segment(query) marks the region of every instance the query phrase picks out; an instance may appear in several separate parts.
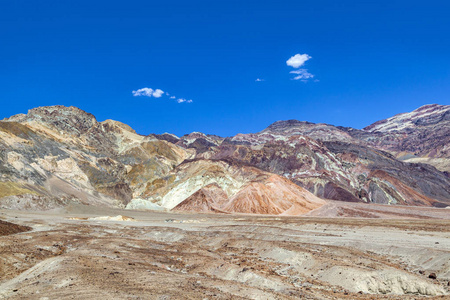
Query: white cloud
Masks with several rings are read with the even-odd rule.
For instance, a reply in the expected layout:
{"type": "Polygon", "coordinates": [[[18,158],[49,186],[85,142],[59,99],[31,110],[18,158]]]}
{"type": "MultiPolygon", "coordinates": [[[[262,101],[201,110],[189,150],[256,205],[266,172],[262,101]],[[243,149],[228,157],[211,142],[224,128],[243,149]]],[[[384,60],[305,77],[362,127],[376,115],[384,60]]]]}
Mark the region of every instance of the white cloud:
{"type": "Polygon", "coordinates": [[[307,54],[296,54],[288,59],[286,62],[287,65],[296,68],[298,68],[304,65],[306,61],[312,58],[312,57],[307,54]]]}
{"type": "MultiPolygon", "coordinates": [[[[178,98],[173,95],[171,95],[167,92],[162,91],[164,90],[158,89],[154,89],[146,87],[133,91],[132,92],[133,96],[137,97],[138,96],[161,98],[163,96],[169,97],[171,99],[176,99],[178,98]]],[[[179,103],[191,103],[194,101],[192,100],[188,100],[184,98],[180,98],[177,100],[175,100],[179,103]]]]}
{"type": "Polygon", "coordinates": [[[161,89],[157,89],[153,92],[153,96],[157,98],[160,98],[164,93],[161,89]]]}
{"type": "Polygon", "coordinates": [[[259,82],[265,81],[266,80],[258,78],[254,81],[259,82]]]}
{"type": "Polygon", "coordinates": [[[310,59],[313,58],[307,54],[296,54],[288,59],[286,62],[287,65],[297,69],[290,72],[292,74],[296,74],[298,75],[291,79],[296,80],[300,80],[303,82],[308,82],[308,80],[314,78],[314,75],[308,72],[308,70],[303,68],[299,69],[302,66],[310,59]]]}
{"type": "Polygon", "coordinates": [[[179,103],[191,103],[194,101],[192,100],[187,100],[183,98],[180,98],[176,101],[179,103]]]}
{"type": "Polygon", "coordinates": [[[160,89],[152,90],[154,89],[150,88],[144,87],[146,88],[142,88],[135,91],[132,91],[133,96],[142,96],[159,98],[165,93],[160,89]]]}
{"type": "Polygon", "coordinates": [[[299,76],[294,77],[293,80],[305,80],[313,78],[314,76],[313,74],[309,73],[307,69],[299,69],[297,70],[291,71],[290,73],[296,74],[299,76]]]}

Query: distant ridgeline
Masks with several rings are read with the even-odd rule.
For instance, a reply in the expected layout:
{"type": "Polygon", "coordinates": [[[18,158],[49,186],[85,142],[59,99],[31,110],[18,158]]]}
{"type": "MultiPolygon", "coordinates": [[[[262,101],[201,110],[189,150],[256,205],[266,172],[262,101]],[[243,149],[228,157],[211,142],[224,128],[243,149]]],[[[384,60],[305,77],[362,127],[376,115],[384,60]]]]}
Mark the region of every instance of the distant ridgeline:
{"type": "Polygon", "coordinates": [[[181,137],[170,134],[140,136],[129,126],[113,120],[98,122],[94,116],[75,107],[54,106],[34,108],[27,113],[13,116],[0,122],[0,208],[44,210],[76,203],[91,205],[136,209],[202,211],[224,213],[244,213],[300,215],[320,207],[329,199],[342,201],[405,205],[444,207],[450,205],[450,106],[433,104],[377,122],[361,130],[324,124],[317,124],[293,120],[276,122],[259,133],[238,135],[227,138],[195,132],[181,137]]]}

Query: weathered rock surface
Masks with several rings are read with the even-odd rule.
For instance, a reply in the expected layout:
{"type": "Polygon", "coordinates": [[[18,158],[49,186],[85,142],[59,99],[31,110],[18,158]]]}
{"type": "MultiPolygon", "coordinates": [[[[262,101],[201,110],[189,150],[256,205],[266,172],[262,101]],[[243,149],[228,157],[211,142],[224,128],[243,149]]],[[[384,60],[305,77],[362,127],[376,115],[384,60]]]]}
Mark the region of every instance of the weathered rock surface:
{"type": "Polygon", "coordinates": [[[217,184],[213,183],[206,186],[200,189],[177,205],[173,210],[176,211],[206,212],[225,212],[221,209],[228,201],[228,196],[217,184]]]}
{"type": "Polygon", "coordinates": [[[375,123],[363,129],[373,134],[376,138],[376,146],[392,152],[400,159],[411,162],[421,162],[430,164],[442,171],[450,172],[450,105],[441,105],[434,104],[423,106],[409,113],[399,114],[393,117],[375,123]]]}
{"type": "Polygon", "coordinates": [[[124,207],[131,199],[138,196],[144,191],[148,181],[163,176],[179,163],[191,156],[190,152],[168,142],[136,134],[129,126],[119,122],[110,120],[98,122],[93,115],[74,107],[54,106],[31,109],[27,114],[17,115],[0,122],[0,169],[1,183],[9,188],[1,188],[0,197],[10,197],[0,199],[1,207],[18,207],[12,200],[24,195],[34,195],[34,198],[26,197],[28,202],[27,207],[41,207],[42,209],[60,206],[61,199],[88,204],[124,207]],[[36,200],[44,198],[48,200],[46,205],[42,205],[36,200]]]}
{"type": "Polygon", "coordinates": [[[127,125],[113,120],[98,122],[94,116],[74,107],[54,106],[31,109],[28,113],[13,116],[0,122],[0,207],[33,210],[60,207],[72,203],[140,209],[167,209],[235,213],[282,214],[304,214],[323,205],[322,198],[342,201],[444,207],[450,204],[450,175],[445,172],[449,166],[450,106],[427,105],[411,113],[401,114],[369,126],[362,130],[292,120],[276,122],[261,132],[253,134],[241,134],[226,138],[196,132],[180,137],[170,134],[141,136],[127,125]]]}
{"type": "Polygon", "coordinates": [[[216,184],[211,184],[202,188],[175,207],[174,210],[181,211],[185,211],[233,213],[250,213],[261,214],[284,215],[296,215],[303,214],[320,207],[326,202],[311,193],[280,176],[275,175],[261,174],[258,178],[248,183],[234,195],[230,199],[224,191],[216,184]]]}
{"type": "Polygon", "coordinates": [[[316,124],[297,120],[277,121],[261,132],[285,136],[296,135],[305,135],[314,139],[326,142],[343,142],[371,147],[389,152],[401,160],[413,162],[422,162],[430,164],[442,171],[450,172],[450,105],[429,104],[421,107],[409,113],[403,113],[384,120],[378,121],[362,130],[326,124],[316,124]]]}

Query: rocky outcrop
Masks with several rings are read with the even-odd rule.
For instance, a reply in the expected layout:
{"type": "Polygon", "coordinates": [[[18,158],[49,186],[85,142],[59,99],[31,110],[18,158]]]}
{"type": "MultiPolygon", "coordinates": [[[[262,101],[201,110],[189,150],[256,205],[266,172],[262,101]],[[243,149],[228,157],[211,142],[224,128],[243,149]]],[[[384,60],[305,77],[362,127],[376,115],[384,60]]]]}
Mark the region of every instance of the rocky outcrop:
{"type": "Polygon", "coordinates": [[[261,132],[253,134],[241,134],[226,138],[196,132],[179,137],[169,134],[141,136],[127,125],[113,120],[98,122],[94,116],[74,107],[55,106],[34,108],[26,114],[13,116],[0,122],[0,207],[5,208],[30,209],[46,209],[63,206],[73,202],[93,205],[134,208],[171,209],[182,211],[273,214],[293,215],[306,213],[323,205],[322,198],[342,201],[444,207],[450,204],[450,177],[446,170],[450,164],[448,148],[450,144],[449,106],[428,105],[406,114],[401,114],[369,126],[363,130],[293,120],[276,122],[261,132]]]}
{"type": "Polygon", "coordinates": [[[286,121],[278,121],[272,124],[262,131],[260,133],[268,133],[285,136],[298,135],[302,135],[307,136],[316,140],[325,141],[334,141],[357,142],[349,133],[335,126],[327,124],[321,123],[317,124],[303,121],[293,120],[288,120],[286,121]]]}
{"type": "Polygon", "coordinates": [[[416,129],[422,127],[432,126],[450,121],[450,106],[448,105],[428,104],[430,105],[425,105],[409,113],[401,113],[387,119],[378,121],[362,129],[369,132],[395,132],[404,131],[408,129],[416,129]]]}
{"type": "Polygon", "coordinates": [[[217,212],[224,213],[225,211],[221,209],[228,201],[228,197],[226,193],[216,183],[212,183],[200,189],[177,205],[173,210],[176,211],[203,212],[217,212]]]}
{"type": "MultiPolygon", "coordinates": [[[[257,169],[249,167],[244,167],[244,172],[238,176],[239,180],[238,185],[227,193],[215,182],[203,187],[198,190],[175,207],[174,210],[194,211],[205,212],[240,213],[271,214],[272,215],[296,215],[303,214],[320,207],[326,202],[288,180],[280,176],[263,172],[257,169]]],[[[224,166],[228,164],[223,162],[202,161],[201,164],[219,164],[224,166]]],[[[228,166],[223,171],[232,173],[238,171],[232,166],[228,166]]],[[[216,174],[217,178],[230,176],[225,174],[216,174]]]]}
{"type": "Polygon", "coordinates": [[[284,136],[297,135],[304,135],[323,142],[343,142],[356,145],[360,145],[387,151],[399,159],[409,162],[421,162],[430,164],[442,171],[450,172],[450,105],[445,105],[432,104],[423,106],[409,113],[403,113],[384,120],[378,121],[362,130],[325,124],[316,124],[308,122],[293,120],[275,122],[261,132],[284,136]]]}
{"type": "MultiPolygon", "coordinates": [[[[391,154],[362,145],[336,141],[321,142],[301,135],[284,136],[267,133],[242,135],[226,140],[218,147],[207,155],[212,159],[227,160],[257,167],[265,171],[281,175],[312,192],[319,197],[336,200],[356,202],[360,201],[365,202],[400,204],[410,203],[403,197],[395,196],[387,202],[385,193],[371,191],[378,190],[381,183],[370,176],[375,171],[379,170],[384,172],[392,178],[412,187],[422,197],[416,198],[415,204],[432,205],[428,200],[421,202],[418,199],[435,199],[442,203],[436,205],[444,205],[449,202],[450,196],[448,187],[449,183],[448,176],[428,165],[409,164],[398,160],[391,154]]],[[[395,187],[387,194],[398,194],[395,187]]]]}
{"type": "Polygon", "coordinates": [[[295,215],[304,214],[322,206],[327,202],[315,196],[311,193],[286,179],[276,175],[272,175],[266,178],[251,182],[235,195],[231,199],[223,208],[223,210],[230,212],[265,214],[284,215],[295,215]]]}
{"type": "Polygon", "coordinates": [[[402,160],[410,162],[421,162],[430,164],[442,171],[450,172],[450,105],[444,105],[432,104],[423,106],[409,113],[402,113],[387,119],[376,122],[364,128],[364,132],[370,133],[364,135],[363,139],[370,144],[381,149],[389,151],[402,160]]]}
{"type": "Polygon", "coordinates": [[[139,135],[127,125],[116,121],[108,120],[99,123],[93,115],[73,107],[54,106],[32,109],[26,114],[17,115],[0,122],[0,183],[20,186],[13,195],[8,195],[8,201],[0,202],[4,206],[14,206],[14,198],[18,203],[23,195],[30,195],[34,197],[25,197],[29,203],[29,207],[43,207],[59,206],[61,201],[55,199],[65,199],[63,203],[73,201],[88,204],[125,207],[130,200],[144,192],[148,181],[163,176],[175,166],[190,156],[189,152],[169,142],[139,135]],[[39,204],[40,199],[48,199],[49,206],[39,204]]]}

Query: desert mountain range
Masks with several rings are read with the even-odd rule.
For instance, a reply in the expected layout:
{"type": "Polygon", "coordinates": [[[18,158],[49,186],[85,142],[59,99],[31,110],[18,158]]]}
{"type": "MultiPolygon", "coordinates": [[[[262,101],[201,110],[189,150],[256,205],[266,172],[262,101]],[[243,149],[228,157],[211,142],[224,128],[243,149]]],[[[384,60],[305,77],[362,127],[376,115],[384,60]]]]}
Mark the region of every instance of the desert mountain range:
{"type": "Polygon", "coordinates": [[[75,107],[53,106],[36,108],[0,121],[0,208],[31,209],[51,209],[74,203],[99,206],[138,209],[289,215],[303,214],[322,206],[328,200],[404,205],[443,207],[450,206],[450,105],[432,104],[376,122],[360,130],[351,128],[293,120],[275,122],[261,132],[250,134],[239,134],[227,138],[195,132],[181,137],[170,134],[151,134],[146,136],[138,134],[128,125],[112,120],[98,122],[93,115],[75,107]]]}

